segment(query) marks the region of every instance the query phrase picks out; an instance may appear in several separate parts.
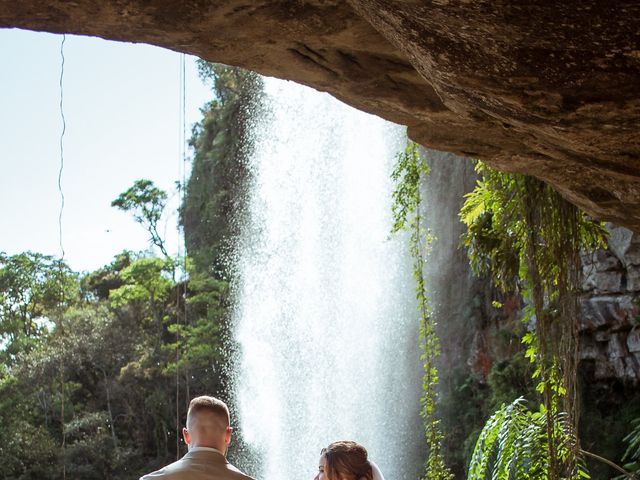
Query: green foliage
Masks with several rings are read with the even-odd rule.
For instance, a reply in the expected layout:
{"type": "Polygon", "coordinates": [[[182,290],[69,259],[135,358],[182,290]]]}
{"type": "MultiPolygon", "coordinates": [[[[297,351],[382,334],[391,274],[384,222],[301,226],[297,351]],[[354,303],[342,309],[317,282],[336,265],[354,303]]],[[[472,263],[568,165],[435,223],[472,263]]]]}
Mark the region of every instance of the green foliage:
{"type": "Polygon", "coordinates": [[[133,479],[175,459],[185,449],[178,439],[189,398],[203,393],[228,397],[222,365],[229,346],[225,336],[229,313],[229,292],[223,247],[233,229],[231,215],[245,175],[241,160],[243,147],[235,135],[245,129],[245,100],[257,91],[256,76],[230,67],[211,67],[218,95],[204,113],[205,118],[194,134],[196,165],[183,211],[192,214],[188,233],[194,234],[186,240],[197,261],[169,258],[157,229],[166,205],[167,194],[147,180],[138,180],[111,204],[130,213],[150,233],[151,241],[164,254],[161,258],[140,253],[122,252],[108,265],[81,277],[56,258],[29,252],[13,256],[0,253],[0,430],[4,435],[0,451],[3,478],[49,480],[67,478],[133,479]],[[188,278],[175,282],[176,264],[184,264],[188,278]]]}
{"type": "Polygon", "coordinates": [[[210,391],[221,392],[227,387],[224,383],[226,379],[221,374],[226,363],[226,325],[229,308],[228,300],[229,294],[228,283],[216,280],[204,274],[193,273],[189,281],[189,294],[187,300],[187,307],[186,322],[173,324],[169,328],[169,332],[176,334],[176,341],[165,346],[174,355],[178,353],[176,362],[169,362],[167,366],[167,372],[172,373],[177,369],[187,372],[190,378],[191,387],[201,391],[210,391]]]}
{"type": "MultiPolygon", "coordinates": [[[[547,430],[549,421],[554,423],[557,436],[553,439],[556,449],[556,454],[561,461],[566,461],[572,454],[577,438],[565,414],[552,415],[541,405],[539,411],[530,411],[525,405],[521,398],[508,405],[504,405],[488,420],[479,437],[470,463],[468,480],[509,480],[513,479],[524,480],[539,480],[549,478],[549,466],[550,462],[547,430]]],[[[571,479],[590,478],[584,466],[584,462],[581,457],[576,464],[576,469],[563,478],[571,479]]]]}
{"type": "Polygon", "coordinates": [[[124,251],[116,255],[112,263],[86,275],[82,280],[81,286],[88,300],[105,300],[109,298],[110,291],[118,288],[123,285],[123,281],[121,277],[121,272],[132,263],[135,258],[134,254],[128,251],[124,251]]]}
{"type": "Polygon", "coordinates": [[[190,144],[195,149],[191,175],[186,186],[186,194],[181,210],[181,221],[184,227],[187,250],[194,263],[195,271],[208,273],[219,280],[225,280],[232,243],[237,232],[238,219],[242,213],[245,187],[249,176],[247,161],[253,149],[248,133],[248,128],[259,107],[258,101],[262,88],[261,80],[257,74],[234,67],[200,61],[198,65],[201,78],[211,84],[215,98],[202,110],[203,118],[194,127],[190,144]]]}
{"type": "MultiPolygon", "coordinates": [[[[391,177],[395,184],[395,188],[392,194],[393,203],[392,210],[394,222],[391,232],[396,233],[404,229],[408,229],[412,232],[418,228],[422,228],[419,224],[420,220],[421,192],[422,179],[430,174],[429,168],[425,161],[421,158],[418,145],[410,141],[404,152],[399,154],[391,177]]],[[[416,233],[424,234],[423,230],[416,233]]]]}
{"type": "Polygon", "coordinates": [[[176,314],[184,309],[184,300],[176,295],[177,285],[169,276],[173,261],[163,258],[138,257],[124,253],[111,264],[82,278],[72,272],[68,276],[69,292],[74,292],[74,301],[41,295],[41,282],[52,280],[40,268],[24,269],[21,284],[30,285],[34,293],[22,298],[28,311],[47,316],[48,324],[32,333],[34,341],[30,348],[23,348],[0,363],[0,430],[8,435],[0,448],[0,460],[7,478],[60,479],[63,467],[72,478],[138,478],[140,474],[175,458],[177,445],[175,433],[183,419],[176,417],[176,375],[179,374],[178,411],[184,415],[188,397],[195,393],[220,393],[220,372],[211,369],[222,362],[222,324],[226,310],[227,284],[210,279],[179,285],[194,290],[187,306],[187,317],[176,323],[176,314]],[[182,352],[176,373],[176,352],[179,348],[182,352]],[[61,448],[64,431],[65,449],[61,448]]]}
{"type": "Polygon", "coordinates": [[[533,370],[529,359],[526,359],[523,352],[519,352],[507,360],[496,363],[492,368],[488,376],[487,381],[491,394],[488,400],[488,406],[493,412],[503,404],[507,404],[522,395],[530,404],[534,404],[538,399],[534,385],[532,385],[532,376],[533,370]]]}
{"type": "Polygon", "coordinates": [[[65,452],[65,461],[68,466],[67,475],[76,478],[101,480],[120,478],[119,473],[125,469],[132,453],[128,450],[121,450],[109,432],[109,419],[106,412],[92,412],[86,413],[82,412],[66,424],[67,446],[65,452]]]}
{"type": "Polygon", "coordinates": [[[201,78],[212,85],[214,99],[202,110],[203,118],[194,128],[190,143],[194,150],[191,175],[185,187],[185,195],[180,215],[190,262],[188,291],[186,297],[186,320],[170,328],[181,348],[171,345],[167,347],[178,360],[167,367],[172,371],[176,368],[185,372],[193,388],[200,389],[209,384],[209,393],[217,393],[226,398],[230,395],[228,369],[223,360],[222,351],[229,352],[235,347],[229,339],[229,283],[233,277],[232,264],[233,248],[244,211],[245,192],[250,176],[247,160],[252,153],[253,145],[248,129],[259,111],[263,83],[257,74],[234,67],[200,61],[198,65],[201,78]]]}
{"type": "Polygon", "coordinates": [[[162,237],[158,231],[158,222],[160,221],[166,205],[167,196],[166,192],[156,187],[152,181],[145,179],[135,180],[132,186],[112,201],[111,205],[123,211],[132,213],[135,221],[142,225],[149,233],[151,243],[159,248],[163,255],[167,258],[169,257],[162,237]]]}
{"type": "MultiPolygon", "coordinates": [[[[539,270],[540,281],[551,289],[558,284],[559,269],[558,256],[563,256],[563,252],[558,250],[568,246],[558,237],[559,229],[564,229],[563,224],[569,224],[568,228],[575,231],[574,237],[579,243],[579,247],[591,250],[603,245],[606,232],[603,226],[587,218],[584,214],[568,204],[549,186],[523,175],[500,172],[492,169],[482,162],[478,162],[475,167],[480,176],[474,191],[468,194],[460,213],[461,220],[467,227],[467,232],[462,237],[462,243],[466,247],[472,265],[477,272],[490,272],[494,283],[505,292],[522,290],[522,281],[529,281],[528,274],[530,261],[534,260],[539,270]],[[543,247],[535,249],[535,259],[528,258],[532,247],[543,247]],[[534,219],[531,212],[538,209],[534,219]]],[[[564,256],[573,253],[565,250],[564,256]]]]}
{"type": "Polygon", "coordinates": [[[416,297],[420,314],[420,336],[422,352],[423,372],[421,407],[421,414],[424,423],[428,452],[425,468],[424,480],[452,480],[453,475],[445,463],[442,453],[443,436],[440,426],[440,421],[436,414],[436,408],[438,400],[437,388],[439,381],[436,361],[440,354],[440,344],[435,329],[435,324],[431,317],[431,313],[424,275],[425,258],[432,240],[431,236],[421,224],[421,181],[430,171],[420,154],[418,145],[410,142],[405,150],[399,155],[392,176],[395,185],[392,209],[394,221],[392,232],[396,233],[406,228],[410,233],[410,251],[414,261],[413,273],[416,284],[416,297]]]}
{"type": "Polygon", "coordinates": [[[47,478],[58,478],[52,474],[52,469],[58,465],[58,446],[50,435],[44,426],[34,426],[23,421],[22,425],[13,424],[8,428],[2,430],[4,436],[11,440],[2,442],[0,446],[0,463],[3,467],[3,478],[8,479],[32,480],[47,478]]]}
{"type": "MultiPolygon", "coordinates": [[[[576,429],[578,414],[577,383],[577,314],[577,298],[581,275],[579,255],[582,250],[592,250],[602,245],[606,235],[602,225],[593,222],[546,184],[527,176],[497,172],[479,162],[476,168],[481,176],[475,190],[467,195],[461,214],[462,221],[467,225],[467,231],[463,238],[472,266],[479,272],[488,271],[494,283],[505,292],[512,291],[521,292],[527,302],[524,321],[535,328],[524,335],[525,355],[534,366],[533,377],[538,383],[536,388],[542,399],[541,411],[543,415],[546,452],[545,474],[551,479],[572,478],[582,474],[577,436],[570,449],[565,442],[567,426],[576,429]]],[[[497,455],[513,456],[513,452],[501,450],[508,445],[501,441],[497,455]]],[[[474,456],[469,472],[485,467],[474,463],[482,458],[474,456]]],[[[499,415],[493,419],[498,423],[508,419],[499,415]]],[[[525,441],[516,435],[515,440],[521,442],[525,441]]]]}
{"type": "Polygon", "coordinates": [[[119,307],[131,302],[150,302],[152,311],[156,309],[157,303],[166,301],[169,292],[173,285],[171,280],[167,277],[174,265],[173,261],[152,257],[138,259],[122,270],[120,277],[124,284],[117,288],[110,291],[109,298],[115,307],[119,307]]]}
{"type": "Polygon", "coordinates": [[[447,433],[444,442],[444,455],[456,478],[461,478],[465,475],[468,462],[481,429],[485,415],[487,398],[490,392],[488,386],[473,375],[470,375],[464,365],[456,365],[454,371],[449,373],[450,388],[444,389],[439,400],[439,412],[442,419],[442,430],[447,433]]]}
{"type": "Polygon", "coordinates": [[[640,476],[640,416],[631,421],[632,428],[631,432],[622,439],[627,443],[627,448],[622,458],[622,462],[626,462],[623,467],[627,470],[634,473],[638,476],[640,476]]]}
{"type": "Polygon", "coordinates": [[[445,445],[445,457],[454,470],[457,478],[464,478],[478,438],[487,418],[499,409],[501,405],[510,403],[523,394],[532,408],[538,408],[538,398],[531,377],[532,369],[528,360],[524,356],[522,351],[518,351],[511,357],[495,362],[486,378],[472,374],[462,365],[457,365],[454,371],[447,375],[450,383],[448,388],[444,390],[438,407],[442,420],[442,430],[446,432],[445,445]]]}
{"type": "Polygon", "coordinates": [[[5,346],[0,352],[0,359],[5,363],[12,364],[20,353],[29,351],[34,348],[39,338],[46,330],[47,325],[56,311],[78,300],[79,290],[76,283],[76,276],[63,262],[52,257],[30,252],[9,256],[0,252],[0,343],[5,346]]]}

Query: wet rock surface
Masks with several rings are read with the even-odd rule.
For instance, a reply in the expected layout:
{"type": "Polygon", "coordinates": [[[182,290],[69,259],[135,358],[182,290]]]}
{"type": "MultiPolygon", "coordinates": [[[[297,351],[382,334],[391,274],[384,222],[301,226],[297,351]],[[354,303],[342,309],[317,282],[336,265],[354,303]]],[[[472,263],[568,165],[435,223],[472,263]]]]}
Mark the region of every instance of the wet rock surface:
{"type": "Polygon", "coordinates": [[[531,174],[554,185],[566,197],[595,216],[640,232],[640,26],[640,3],[580,1],[526,3],[502,0],[454,0],[250,1],[206,2],[199,0],[165,1],[119,0],[101,1],[26,0],[19,2],[0,0],[0,26],[98,36],[116,40],[148,43],[197,55],[205,59],[249,68],[263,74],[291,79],[321,89],[360,109],[408,126],[411,137],[426,146],[484,160],[497,168],[531,174]]]}

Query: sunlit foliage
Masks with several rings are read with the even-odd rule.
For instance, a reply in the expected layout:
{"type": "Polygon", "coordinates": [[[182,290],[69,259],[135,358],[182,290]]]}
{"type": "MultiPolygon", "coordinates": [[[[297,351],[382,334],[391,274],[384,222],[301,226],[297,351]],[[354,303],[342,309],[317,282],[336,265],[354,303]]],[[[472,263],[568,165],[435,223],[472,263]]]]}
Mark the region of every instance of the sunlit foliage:
{"type": "MultiPolygon", "coordinates": [[[[538,180],[522,175],[498,172],[479,162],[477,167],[480,177],[476,189],[468,195],[460,216],[467,227],[467,233],[462,237],[473,267],[478,271],[488,271],[495,284],[503,290],[521,292],[526,302],[524,322],[531,328],[522,339],[527,348],[526,355],[534,365],[534,375],[542,401],[540,416],[544,419],[544,438],[538,439],[546,447],[544,478],[552,479],[584,477],[577,434],[573,435],[574,441],[568,444],[565,440],[576,428],[579,411],[577,392],[577,370],[578,354],[577,337],[578,295],[581,276],[580,251],[596,249],[603,244],[606,232],[601,225],[592,221],[549,186],[538,180]]],[[[492,454],[486,442],[478,442],[469,473],[483,471],[475,462],[492,454]]],[[[507,443],[499,443],[498,455],[508,455],[501,448],[513,448],[507,443]]],[[[522,413],[521,407],[513,406],[510,411],[522,413]]],[[[520,437],[515,436],[513,442],[525,441],[520,437]]],[[[490,433],[492,427],[487,423],[485,430],[490,433]]],[[[499,475],[491,478],[511,478],[499,475]]]]}
{"type": "Polygon", "coordinates": [[[437,390],[439,379],[436,362],[440,354],[440,344],[432,317],[425,279],[424,270],[427,253],[432,241],[431,235],[424,227],[422,209],[426,207],[422,204],[421,188],[429,170],[424,158],[420,154],[419,146],[411,142],[399,156],[391,178],[395,184],[392,209],[394,221],[392,232],[397,233],[402,230],[407,230],[410,236],[409,241],[410,252],[413,259],[413,272],[416,285],[416,296],[420,318],[419,332],[422,351],[423,372],[421,406],[421,415],[423,419],[428,452],[423,480],[452,480],[453,475],[445,463],[442,453],[443,436],[440,425],[440,421],[436,413],[438,398],[437,390]]]}

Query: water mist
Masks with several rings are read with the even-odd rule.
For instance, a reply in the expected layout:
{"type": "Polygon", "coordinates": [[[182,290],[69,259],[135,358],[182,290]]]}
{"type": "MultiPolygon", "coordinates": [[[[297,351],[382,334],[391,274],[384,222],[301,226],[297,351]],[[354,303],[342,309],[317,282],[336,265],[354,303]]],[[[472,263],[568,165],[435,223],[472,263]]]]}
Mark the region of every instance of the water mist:
{"type": "Polygon", "coordinates": [[[418,479],[424,457],[419,406],[421,371],[414,285],[405,237],[390,237],[392,184],[390,174],[396,153],[403,149],[407,138],[399,127],[346,106],[329,96],[290,82],[265,79],[264,110],[253,126],[254,156],[249,160],[251,176],[245,219],[236,250],[236,268],[234,336],[239,348],[234,383],[235,412],[243,439],[250,450],[253,466],[247,467],[265,480],[311,480],[316,474],[320,449],[335,440],[352,439],[362,443],[389,479],[418,479]]]}

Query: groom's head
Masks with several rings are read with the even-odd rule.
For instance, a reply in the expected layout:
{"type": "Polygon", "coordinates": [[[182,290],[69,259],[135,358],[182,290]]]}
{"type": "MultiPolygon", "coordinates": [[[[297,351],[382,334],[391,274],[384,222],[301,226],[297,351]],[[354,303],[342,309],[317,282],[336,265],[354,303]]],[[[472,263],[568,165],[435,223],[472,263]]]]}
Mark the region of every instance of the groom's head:
{"type": "Polygon", "coordinates": [[[183,429],[183,436],[186,443],[191,447],[205,447],[216,448],[224,454],[231,439],[231,432],[229,411],[227,405],[222,401],[216,398],[209,396],[200,396],[191,400],[188,411],[186,428],[183,429]]]}

